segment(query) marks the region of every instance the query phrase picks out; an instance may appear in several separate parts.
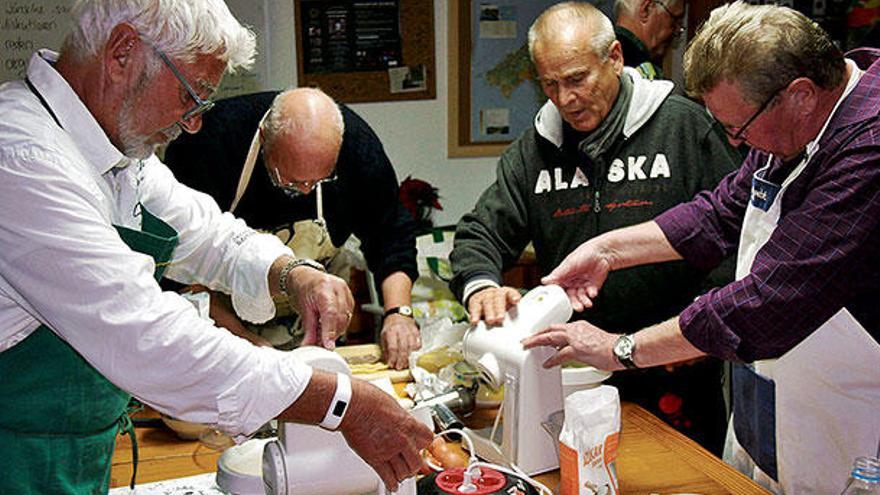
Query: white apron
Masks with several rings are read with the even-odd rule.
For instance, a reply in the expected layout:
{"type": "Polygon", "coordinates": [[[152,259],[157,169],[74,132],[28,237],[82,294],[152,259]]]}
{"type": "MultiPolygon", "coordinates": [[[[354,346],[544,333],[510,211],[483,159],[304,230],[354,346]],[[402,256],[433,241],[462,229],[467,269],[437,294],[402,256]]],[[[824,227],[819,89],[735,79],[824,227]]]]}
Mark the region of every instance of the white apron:
{"type": "MultiPolygon", "coordinates": [[[[874,454],[880,439],[880,346],[853,317],[846,308],[842,308],[803,341],[778,359],[762,360],[749,365],[735,364],[733,372],[733,391],[734,413],[730,423],[724,457],[727,462],[777,494],[837,494],[844,489],[853,460],[858,456],[874,454]]],[[[744,217],[737,262],[736,276],[738,280],[749,274],[756,255],[773,233],[780,217],[782,198],[789,185],[799,176],[815,153],[824,128],[816,139],[808,145],[805,158],[779,186],[763,179],[770,163],[754,174],[751,198],[744,217]]],[[[848,95],[858,78],[858,72],[854,71],[842,100],[848,95]]]]}

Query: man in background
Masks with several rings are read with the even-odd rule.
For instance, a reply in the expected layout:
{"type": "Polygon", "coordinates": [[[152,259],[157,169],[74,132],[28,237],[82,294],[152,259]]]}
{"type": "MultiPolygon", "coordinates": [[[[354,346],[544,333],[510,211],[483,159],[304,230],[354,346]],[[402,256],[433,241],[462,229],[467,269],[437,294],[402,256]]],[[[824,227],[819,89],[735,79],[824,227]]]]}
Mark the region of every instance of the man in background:
{"type": "MultiPolygon", "coordinates": [[[[419,331],[412,314],[410,294],[417,272],[415,256],[414,221],[400,202],[397,176],[379,139],[366,122],[346,106],[338,104],[322,91],[312,88],[299,88],[280,92],[268,92],[241,96],[219,101],[211,113],[205,116],[199,134],[183,136],[168,147],[164,158],[179,181],[210,195],[221,205],[247,221],[248,225],[267,231],[284,230],[295,252],[320,261],[333,271],[338,251],[352,234],[358,238],[369,268],[379,285],[384,313],[379,339],[389,366],[399,369],[408,367],[408,355],[421,346],[419,331]]],[[[212,317],[243,336],[251,334],[222,298],[215,298],[220,304],[212,305],[212,317]]]]}
{"type": "Polygon", "coordinates": [[[685,31],[683,23],[686,12],[686,0],[616,0],[614,6],[616,36],[622,48],[624,62],[626,66],[635,68],[647,79],[664,78],[662,67],[664,58],[676,41],[685,31]]]}
{"type": "Polygon", "coordinates": [[[349,322],[353,301],[345,282],[305,263],[273,236],[259,234],[231,215],[222,214],[214,200],[177,182],[153,151],[183,132],[195,133],[224,72],[251,65],[255,51],[254,34],[239,24],[221,0],[130,0],[122,2],[79,0],[70,8],[74,26],[59,54],[43,49],[32,55],[25,80],[9,82],[0,88],[0,301],[0,493],[106,494],[117,432],[127,424],[126,408],[132,395],[161,412],[188,421],[209,424],[242,440],[275,417],[339,431],[391,490],[420,467],[419,450],[430,442],[431,432],[401,408],[393,398],[367,382],[313,369],[289,353],[256,347],[202,319],[192,305],[176,293],[162,291],[157,281],[163,275],[185,284],[199,283],[230,294],[237,310],[257,322],[273,317],[272,295],[284,297],[305,316],[307,340],[328,345],[349,322]]]}
{"type": "MultiPolygon", "coordinates": [[[[469,311],[472,322],[501,323],[506,310],[520,300],[518,290],[501,286],[501,274],[515,263],[528,243],[533,243],[540,272],[545,275],[572,250],[586,240],[617,227],[640,223],[714,185],[737,166],[739,159],[703,107],[672,93],[671,81],[648,81],[624,66],[623,55],[609,19],[587,2],[565,2],[551,7],[539,16],[529,31],[529,49],[548,101],[539,111],[534,126],[506,149],[498,164],[496,182],[483,193],[473,210],[458,223],[451,259],[454,275],[450,286],[469,311]]],[[[620,373],[611,378],[625,400],[636,401],[720,455],[726,419],[721,386],[721,362],[714,359],[668,371],[663,369],[620,373]]],[[[575,316],[618,328],[637,328],[656,317],[674,315],[705,289],[707,272],[680,264],[627,271],[614,276],[591,310],[575,316]]]]}

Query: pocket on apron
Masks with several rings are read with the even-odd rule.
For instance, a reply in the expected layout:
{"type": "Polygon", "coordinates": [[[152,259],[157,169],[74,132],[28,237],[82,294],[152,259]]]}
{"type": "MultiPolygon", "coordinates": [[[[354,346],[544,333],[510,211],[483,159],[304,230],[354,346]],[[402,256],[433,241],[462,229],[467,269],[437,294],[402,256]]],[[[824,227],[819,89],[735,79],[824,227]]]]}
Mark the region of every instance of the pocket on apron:
{"type": "Polygon", "coordinates": [[[732,366],[733,372],[732,380],[734,403],[733,423],[737,441],[762,471],[777,482],[776,446],[775,385],[774,381],[759,375],[750,366],[736,363],[732,366]]]}

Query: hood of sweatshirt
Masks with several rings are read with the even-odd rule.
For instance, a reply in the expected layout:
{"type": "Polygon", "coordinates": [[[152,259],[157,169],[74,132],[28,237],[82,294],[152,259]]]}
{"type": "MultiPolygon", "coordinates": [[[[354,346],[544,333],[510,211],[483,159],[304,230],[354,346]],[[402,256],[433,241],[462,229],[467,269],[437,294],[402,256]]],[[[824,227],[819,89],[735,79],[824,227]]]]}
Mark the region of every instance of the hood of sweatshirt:
{"type": "MultiPolygon", "coordinates": [[[[632,89],[623,124],[623,133],[625,138],[629,138],[648,121],[674,89],[674,83],[666,80],[646,80],[635,69],[625,66],[621,77],[621,85],[631,81],[632,89]],[[628,77],[629,81],[623,79],[628,77]]],[[[562,148],[563,138],[563,122],[560,112],[553,102],[548,100],[536,114],[534,125],[538,134],[558,147],[562,148]]],[[[619,98],[626,93],[621,91],[618,96],[619,98]]]]}

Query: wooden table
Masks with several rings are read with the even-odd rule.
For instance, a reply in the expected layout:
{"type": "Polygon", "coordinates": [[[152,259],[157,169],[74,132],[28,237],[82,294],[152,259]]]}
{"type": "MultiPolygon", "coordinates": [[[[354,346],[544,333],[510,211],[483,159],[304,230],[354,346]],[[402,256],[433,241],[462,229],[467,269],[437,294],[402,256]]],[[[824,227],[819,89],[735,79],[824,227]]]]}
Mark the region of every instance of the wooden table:
{"type": "MultiPolygon", "coordinates": [[[[634,404],[624,403],[622,407],[622,430],[619,448],[618,470],[622,495],[690,493],[709,495],[722,494],[768,494],[765,490],[686,437],[679,433],[645,410],[634,404]]],[[[188,476],[215,471],[220,452],[208,448],[196,441],[180,441],[171,430],[164,428],[137,428],[137,435],[139,448],[138,483],[143,483],[188,476]]],[[[117,438],[117,448],[112,460],[111,487],[128,485],[131,474],[131,443],[129,438],[121,436],[117,438]]],[[[554,491],[558,486],[559,474],[557,470],[537,477],[554,491]]]]}

